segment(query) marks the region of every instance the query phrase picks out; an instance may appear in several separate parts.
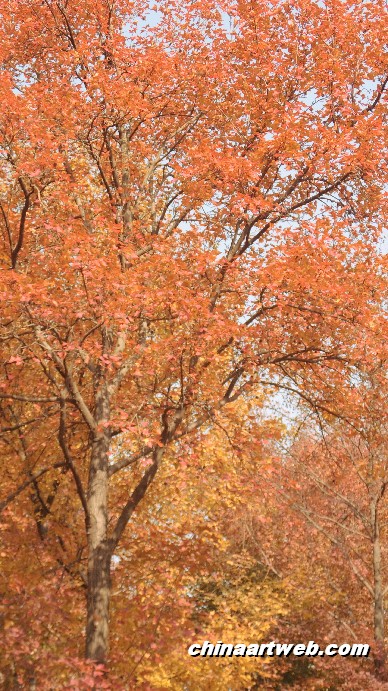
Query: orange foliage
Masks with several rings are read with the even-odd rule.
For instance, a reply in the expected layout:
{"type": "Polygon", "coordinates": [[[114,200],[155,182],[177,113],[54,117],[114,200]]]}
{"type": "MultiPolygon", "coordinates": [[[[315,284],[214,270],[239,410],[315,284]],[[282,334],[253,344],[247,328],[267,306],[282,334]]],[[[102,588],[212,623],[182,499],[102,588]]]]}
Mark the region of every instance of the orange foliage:
{"type": "MultiPolygon", "coordinates": [[[[132,636],[138,637],[135,620],[144,625],[143,647],[156,630],[150,627],[167,597],[170,618],[186,622],[191,605],[187,578],[202,579],[198,565],[216,560],[228,571],[218,539],[239,495],[249,502],[251,489],[260,485],[243,464],[255,458],[263,475],[275,467],[271,454],[265,464],[260,441],[267,436],[262,427],[251,440],[265,391],[282,390],[299,396],[311,409],[330,416],[344,404],[357,368],[382,357],[384,334],[384,260],[376,249],[385,219],[384,185],[386,178],[384,29],[386,24],[383,0],[356,4],[345,1],[266,0],[258,5],[243,0],[230,3],[161,1],[153,11],[144,0],[9,0],[0,11],[0,156],[1,160],[0,209],[2,284],[1,369],[2,457],[7,460],[2,479],[1,509],[17,523],[6,536],[7,549],[18,544],[9,598],[28,582],[36,604],[55,592],[60,578],[67,580],[56,606],[65,612],[68,591],[76,593],[66,635],[60,628],[45,649],[43,629],[51,630],[54,611],[39,619],[44,658],[81,659],[84,646],[79,619],[86,594],[85,663],[79,661],[81,677],[94,668],[101,688],[108,681],[102,666],[111,661],[127,686],[122,660],[129,649],[139,682],[164,689],[175,672],[163,662],[155,680],[144,652],[140,663],[131,643],[125,645],[117,591],[134,589],[145,577],[143,558],[152,565],[153,583],[161,555],[171,549],[163,592],[151,597],[152,585],[145,586],[144,599],[129,606],[132,636]],[[183,541],[187,571],[175,570],[170,560],[183,536],[197,529],[202,483],[199,467],[205,437],[212,439],[206,482],[211,488],[204,511],[215,512],[217,527],[212,538],[201,526],[198,541],[183,541]],[[225,460],[217,432],[228,418],[235,457],[244,469],[240,479],[225,460]],[[176,581],[181,581],[183,614],[178,616],[170,593],[176,581]],[[169,496],[183,483],[181,495],[167,521],[169,496]],[[158,524],[159,509],[168,523],[167,535],[158,524]],[[140,554],[128,542],[129,536],[139,536],[140,554]],[[114,635],[109,654],[110,600],[114,635]],[[31,535],[30,548],[22,547],[24,534],[31,535]],[[222,497],[220,514],[215,507],[218,492],[222,497]],[[195,511],[187,500],[193,491],[195,511]],[[145,547],[154,539],[156,552],[145,547]]],[[[6,656],[7,673],[30,674],[24,647],[20,665],[6,656]]],[[[231,631],[237,619],[220,606],[219,618],[211,631],[222,632],[222,618],[231,631]]],[[[285,606],[283,589],[269,608],[275,620],[285,606]]],[[[24,631],[35,614],[24,607],[16,627],[24,631]]],[[[257,590],[243,586],[246,614],[257,590]]],[[[175,650],[180,683],[190,683],[175,650]]],[[[164,619],[165,637],[177,635],[164,619]]],[[[237,593],[236,563],[229,564],[237,593]]],[[[261,633],[272,630],[264,613],[261,633]]],[[[250,684],[244,670],[236,683],[250,684]]],[[[252,621],[246,620],[241,631],[251,632],[252,621]]],[[[233,671],[219,683],[232,684],[233,671]]],[[[218,684],[216,673],[203,683],[218,684]]]]}

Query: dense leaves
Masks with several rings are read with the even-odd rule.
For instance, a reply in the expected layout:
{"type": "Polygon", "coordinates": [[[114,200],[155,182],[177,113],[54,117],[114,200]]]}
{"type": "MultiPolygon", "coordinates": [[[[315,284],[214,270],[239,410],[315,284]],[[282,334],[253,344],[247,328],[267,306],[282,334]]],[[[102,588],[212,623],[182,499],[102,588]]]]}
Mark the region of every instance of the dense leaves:
{"type": "MultiPolygon", "coordinates": [[[[71,684],[143,688],[247,688],[296,683],[326,684],[319,667],[287,670],[284,660],[213,662],[186,661],[187,642],[198,636],[265,638],[310,634],[313,588],[329,599],[326,571],[334,568],[327,545],[340,544],[337,550],[359,582],[372,580],[359,566],[358,548],[344,527],[329,531],[328,522],[342,523],[342,505],[320,491],[329,478],[343,497],[357,500],[349,531],[355,531],[368,501],[385,487],[382,408],[385,400],[385,261],[379,250],[386,214],[385,56],[386,15],[384,2],[290,2],[179,3],[162,0],[154,9],[141,0],[9,0],[0,11],[0,94],[2,319],[0,400],[3,469],[0,502],[4,517],[4,582],[6,609],[4,676],[7,686],[71,684]],[[308,499],[298,491],[309,483],[322,521],[312,534],[321,576],[316,585],[293,557],[308,549],[300,525],[313,519],[308,499]],[[294,397],[292,425],[281,416],[286,395],[294,397]],[[251,546],[239,538],[238,518],[251,526],[251,546]],[[299,527],[288,535],[285,522],[294,514],[299,527]],[[373,475],[362,475],[373,457],[373,475]],[[370,402],[368,385],[381,397],[370,402]],[[84,595],[86,599],[86,634],[83,638],[84,595]]],[[[365,630],[376,639],[376,667],[359,665],[363,673],[384,677],[384,636],[369,622],[365,630]]],[[[321,637],[337,634],[322,621],[321,637]]]]}

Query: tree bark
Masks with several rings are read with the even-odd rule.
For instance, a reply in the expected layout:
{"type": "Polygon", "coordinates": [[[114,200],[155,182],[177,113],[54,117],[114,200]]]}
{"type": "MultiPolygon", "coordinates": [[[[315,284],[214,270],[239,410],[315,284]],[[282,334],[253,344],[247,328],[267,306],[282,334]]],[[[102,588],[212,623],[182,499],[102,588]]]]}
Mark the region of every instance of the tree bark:
{"type": "Polygon", "coordinates": [[[386,660],[385,641],[384,600],[381,566],[381,547],[379,529],[379,520],[377,503],[373,502],[371,509],[372,517],[373,543],[373,563],[374,585],[374,637],[376,645],[375,666],[376,674],[381,678],[385,677],[385,664],[386,660]]]}
{"type": "Polygon", "coordinates": [[[86,657],[101,663],[105,663],[107,657],[109,644],[109,610],[111,590],[111,580],[110,573],[112,549],[107,537],[108,519],[108,455],[110,444],[110,435],[106,426],[109,419],[109,397],[105,390],[98,398],[96,402],[96,416],[97,428],[93,442],[90,465],[87,500],[89,517],[88,550],[87,613],[86,636],[86,657]]]}
{"type": "Polygon", "coordinates": [[[111,555],[111,551],[107,543],[102,542],[94,549],[90,550],[88,565],[87,613],[86,642],[86,658],[105,664],[109,647],[109,610],[111,590],[111,579],[110,575],[111,555]]]}

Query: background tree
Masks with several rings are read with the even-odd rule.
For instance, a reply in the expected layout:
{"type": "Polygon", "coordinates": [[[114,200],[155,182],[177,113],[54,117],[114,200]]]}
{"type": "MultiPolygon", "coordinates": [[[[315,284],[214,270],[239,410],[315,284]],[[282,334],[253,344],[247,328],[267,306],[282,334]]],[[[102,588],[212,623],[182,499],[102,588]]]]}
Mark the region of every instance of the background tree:
{"type": "Polygon", "coordinates": [[[321,533],[329,544],[323,557],[333,589],[340,593],[348,592],[342,619],[354,638],[358,638],[366,616],[373,631],[375,664],[378,676],[385,678],[385,632],[384,599],[386,592],[386,518],[385,495],[387,480],[386,421],[386,371],[383,365],[366,374],[360,375],[348,420],[324,423],[326,430],[322,439],[302,435],[288,453],[280,490],[295,511],[299,511],[314,534],[321,533]],[[346,584],[347,579],[355,582],[351,590],[346,584]],[[342,565],[339,571],[335,566],[335,559],[342,565]],[[359,607],[366,609],[365,615],[360,615],[359,607]]]}

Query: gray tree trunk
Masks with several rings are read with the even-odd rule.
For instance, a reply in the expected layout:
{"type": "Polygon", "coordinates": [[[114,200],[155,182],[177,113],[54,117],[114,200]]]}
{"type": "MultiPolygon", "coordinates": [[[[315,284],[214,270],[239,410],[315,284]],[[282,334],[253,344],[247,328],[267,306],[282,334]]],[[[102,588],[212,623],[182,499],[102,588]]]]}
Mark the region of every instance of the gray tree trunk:
{"type": "Polygon", "coordinates": [[[385,675],[385,662],[386,658],[385,643],[385,628],[384,605],[384,597],[381,566],[381,547],[379,529],[379,519],[377,502],[374,502],[372,506],[373,553],[374,596],[374,637],[376,644],[377,654],[375,658],[375,665],[376,671],[380,677],[385,675]]]}
{"type": "Polygon", "coordinates": [[[102,423],[109,422],[109,400],[107,392],[103,392],[96,402],[96,421],[98,425],[93,442],[90,465],[87,500],[89,517],[88,550],[87,603],[86,644],[86,657],[101,663],[105,663],[109,646],[109,609],[111,590],[111,581],[110,572],[112,552],[111,546],[108,541],[107,531],[108,525],[108,455],[110,444],[110,437],[109,433],[102,423]]]}

